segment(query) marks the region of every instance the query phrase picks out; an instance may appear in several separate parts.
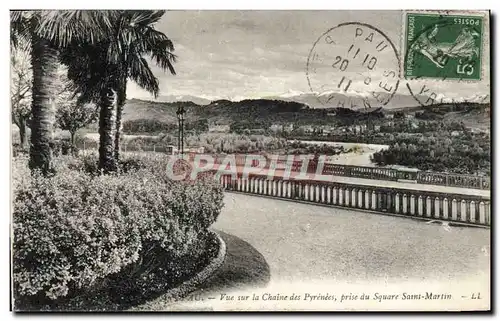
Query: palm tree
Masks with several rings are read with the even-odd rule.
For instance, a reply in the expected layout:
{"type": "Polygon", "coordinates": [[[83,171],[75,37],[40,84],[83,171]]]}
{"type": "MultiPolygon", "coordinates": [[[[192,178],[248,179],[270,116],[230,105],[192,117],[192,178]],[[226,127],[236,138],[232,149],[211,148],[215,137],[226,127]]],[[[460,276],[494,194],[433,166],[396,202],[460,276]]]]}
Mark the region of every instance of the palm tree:
{"type": "Polygon", "coordinates": [[[109,20],[97,11],[84,11],[74,10],[72,11],[11,11],[11,44],[15,47],[25,44],[22,48],[31,54],[31,63],[33,71],[32,101],[31,110],[32,115],[30,156],[29,165],[31,170],[39,169],[45,175],[53,171],[52,162],[52,156],[53,130],[55,118],[55,94],[53,85],[57,78],[58,49],[63,48],[75,41],[98,41],[109,36],[108,30],[111,26],[109,20]]]}
{"type": "Polygon", "coordinates": [[[159,84],[143,55],[148,55],[161,69],[176,73],[172,65],[176,58],[172,53],[174,49],[172,42],[162,33],[154,29],[154,25],[163,15],[165,11],[127,11],[123,10],[110,15],[110,20],[113,27],[113,35],[99,43],[74,45],[65,49],[61,56],[63,61],[69,68],[68,76],[75,84],[75,90],[81,93],[81,98],[87,102],[94,102],[100,107],[99,126],[100,141],[99,158],[99,168],[106,172],[114,171],[119,157],[119,147],[121,127],[121,118],[126,98],[126,86],[129,78],[136,82],[139,86],[151,92],[157,97],[159,90],[159,84]],[[114,115],[113,102],[116,98],[116,113],[114,115]]]}
{"type": "Polygon", "coordinates": [[[172,63],[176,61],[176,56],[173,54],[174,48],[172,41],[164,34],[154,29],[154,25],[164,15],[165,11],[156,10],[140,10],[136,11],[124,10],[117,16],[117,20],[112,23],[115,28],[115,36],[109,40],[108,55],[110,62],[117,65],[118,79],[116,106],[116,124],[114,148],[114,155],[117,162],[119,159],[121,124],[121,120],[124,106],[126,99],[126,92],[127,82],[129,78],[131,79],[144,89],[151,92],[156,98],[159,92],[159,85],[158,80],[152,72],[146,60],[143,56],[147,55],[164,71],[168,70],[170,73],[175,75],[175,71],[172,63]]]}
{"type": "Polygon", "coordinates": [[[78,104],[89,103],[95,103],[99,109],[99,169],[105,173],[114,172],[117,168],[114,156],[114,134],[115,124],[114,115],[114,103],[118,86],[118,66],[110,63],[108,59],[106,42],[102,42],[94,44],[86,43],[75,44],[64,49],[61,53],[61,62],[68,67],[68,77],[72,82],[74,91],[79,93],[78,104]]]}

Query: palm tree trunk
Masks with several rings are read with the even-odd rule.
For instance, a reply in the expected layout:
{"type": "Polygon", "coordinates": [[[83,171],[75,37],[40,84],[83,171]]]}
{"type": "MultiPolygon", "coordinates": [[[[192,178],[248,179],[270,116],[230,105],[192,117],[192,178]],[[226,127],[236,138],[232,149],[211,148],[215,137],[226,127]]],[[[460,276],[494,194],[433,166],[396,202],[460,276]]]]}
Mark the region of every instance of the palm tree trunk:
{"type": "Polygon", "coordinates": [[[101,93],[100,103],[99,126],[100,143],[99,148],[99,169],[106,173],[112,172],[116,170],[116,162],[113,154],[114,148],[113,140],[114,136],[113,135],[115,127],[114,120],[114,107],[113,102],[114,94],[112,90],[106,90],[101,93]]]}
{"type": "Polygon", "coordinates": [[[32,58],[31,60],[33,72],[32,107],[31,141],[29,166],[31,170],[39,169],[44,175],[53,172],[52,159],[53,129],[55,118],[55,100],[53,86],[54,82],[57,78],[57,51],[49,46],[48,41],[38,38],[34,31],[32,34],[32,58]]]}
{"type": "Polygon", "coordinates": [[[117,95],[116,121],[115,141],[114,144],[115,144],[114,155],[116,162],[119,162],[120,144],[121,135],[122,127],[121,129],[122,123],[121,121],[122,119],[123,110],[126,99],[126,77],[120,85],[117,95]]]}

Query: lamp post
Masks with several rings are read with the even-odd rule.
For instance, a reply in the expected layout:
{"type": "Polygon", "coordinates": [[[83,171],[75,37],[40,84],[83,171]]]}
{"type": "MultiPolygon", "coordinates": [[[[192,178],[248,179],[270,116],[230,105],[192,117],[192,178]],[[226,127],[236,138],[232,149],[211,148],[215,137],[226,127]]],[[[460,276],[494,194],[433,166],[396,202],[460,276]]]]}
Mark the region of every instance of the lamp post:
{"type": "Polygon", "coordinates": [[[176,112],[176,113],[178,120],[179,125],[178,138],[178,150],[183,156],[184,150],[184,117],[185,111],[183,106],[181,105],[176,112]]]}

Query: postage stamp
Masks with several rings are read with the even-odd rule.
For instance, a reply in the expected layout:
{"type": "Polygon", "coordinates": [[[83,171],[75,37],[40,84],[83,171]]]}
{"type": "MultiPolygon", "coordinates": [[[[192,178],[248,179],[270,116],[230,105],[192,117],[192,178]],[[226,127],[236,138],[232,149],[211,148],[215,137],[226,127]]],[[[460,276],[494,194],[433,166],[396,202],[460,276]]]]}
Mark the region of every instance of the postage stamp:
{"type": "Polygon", "coordinates": [[[483,17],[474,15],[445,15],[437,13],[408,13],[406,17],[405,48],[406,48],[404,68],[405,78],[425,78],[481,80],[482,41],[483,37],[483,17]]]}

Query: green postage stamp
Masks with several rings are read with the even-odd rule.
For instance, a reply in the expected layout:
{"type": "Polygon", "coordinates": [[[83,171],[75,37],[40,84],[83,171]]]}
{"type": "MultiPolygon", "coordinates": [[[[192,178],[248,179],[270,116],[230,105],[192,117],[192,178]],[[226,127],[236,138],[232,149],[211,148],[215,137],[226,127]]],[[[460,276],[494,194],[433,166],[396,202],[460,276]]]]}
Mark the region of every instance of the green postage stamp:
{"type": "Polygon", "coordinates": [[[423,13],[407,13],[406,18],[405,46],[406,50],[404,65],[405,78],[425,78],[458,79],[477,80],[481,79],[481,63],[483,32],[483,16],[447,15],[423,13]]]}

